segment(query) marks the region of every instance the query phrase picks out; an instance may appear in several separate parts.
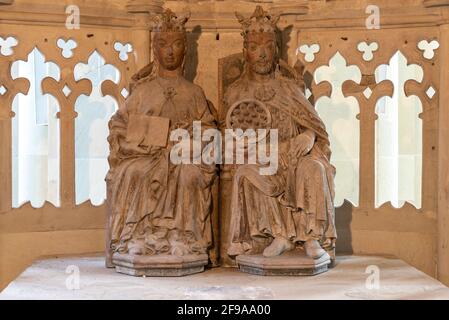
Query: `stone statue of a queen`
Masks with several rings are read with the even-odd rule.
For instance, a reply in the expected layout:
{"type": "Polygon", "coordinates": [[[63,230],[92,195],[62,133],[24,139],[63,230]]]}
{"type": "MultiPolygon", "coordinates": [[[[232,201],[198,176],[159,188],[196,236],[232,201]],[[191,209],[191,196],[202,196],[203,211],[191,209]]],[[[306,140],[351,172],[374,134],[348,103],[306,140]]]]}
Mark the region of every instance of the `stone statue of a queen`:
{"type": "Polygon", "coordinates": [[[175,143],[168,140],[171,132],[176,129],[184,129],[191,134],[193,121],[201,121],[202,130],[215,127],[215,120],[203,91],[200,87],[186,80],[183,76],[183,66],[187,43],[185,25],[188,19],[187,15],[179,17],[168,9],[163,13],[155,17],[153,23],[153,45],[155,61],[133,78],[132,92],[124,104],[112,118],[109,123],[110,133],[108,140],[110,144],[110,170],[107,176],[110,217],[110,235],[109,248],[113,255],[112,263],[118,271],[134,275],[182,275],[202,271],[207,261],[207,250],[211,245],[212,240],[211,213],[211,186],[216,175],[216,166],[204,164],[174,164],[170,157],[170,152],[175,143]]]}

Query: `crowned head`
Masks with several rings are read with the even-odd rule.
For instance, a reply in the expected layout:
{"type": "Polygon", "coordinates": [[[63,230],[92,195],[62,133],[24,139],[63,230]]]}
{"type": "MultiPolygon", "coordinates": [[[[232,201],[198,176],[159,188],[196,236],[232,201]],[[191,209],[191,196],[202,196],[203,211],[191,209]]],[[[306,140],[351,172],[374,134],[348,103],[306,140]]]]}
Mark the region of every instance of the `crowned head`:
{"type": "Polygon", "coordinates": [[[235,14],[242,27],[242,35],[244,38],[244,47],[243,51],[245,59],[248,64],[251,71],[260,74],[267,74],[273,71],[277,61],[279,48],[278,47],[278,32],[277,23],[279,20],[279,15],[273,15],[263,10],[262,6],[257,6],[253,14],[248,19],[238,13],[235,14]]]}
{"type": "Polygon", "coordinates": [[[167,8],[164,12],[153,17],[151,26],[151,30],[154,34],[153,41],[153,49],[155,58],[161,67],[168,70],[176,70],[182,66],[186,51],[187,46],[187,42],[185,25],[191,14],[186,14],[178,17],[176,14],[167,8]]]}

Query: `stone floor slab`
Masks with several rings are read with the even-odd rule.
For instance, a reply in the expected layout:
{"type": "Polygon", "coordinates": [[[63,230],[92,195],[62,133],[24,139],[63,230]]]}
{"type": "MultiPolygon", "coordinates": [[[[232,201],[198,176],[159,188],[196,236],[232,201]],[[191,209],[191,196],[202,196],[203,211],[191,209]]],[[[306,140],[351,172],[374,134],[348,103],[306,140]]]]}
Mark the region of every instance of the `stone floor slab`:
{"type": "Polygon", "coordinates": [[[236,269],[224,268],[209,269],[204,272],[179,278],[165,277],[134,277],[117,273],[114,269],[105,269],[103,256],[90,256],[88,257],[65,257],[37,261],[0,293],[0,299],[209,299],[223,299],[227,300],[246,299],[449,299],[449,289],[439,282],[398,259],[373,256],[338,256],[336,266],[325,273],[309,277],[293,276],[260,276],[243,273],[236,269]],[[378,270],[378,288],[374,280],[372,270],[378,270]],[[76,289],[77,275],[79,270],[79,289],[76,289]]]}

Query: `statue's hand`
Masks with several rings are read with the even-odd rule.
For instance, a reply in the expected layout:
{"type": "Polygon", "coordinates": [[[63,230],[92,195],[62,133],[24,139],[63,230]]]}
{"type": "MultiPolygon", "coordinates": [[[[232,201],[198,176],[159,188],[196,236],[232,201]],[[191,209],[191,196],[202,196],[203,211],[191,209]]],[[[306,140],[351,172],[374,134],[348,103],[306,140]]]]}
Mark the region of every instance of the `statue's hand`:
{"type": "Polygon", "coordinates": [[[297,136],[292,139],[290,148],[289,155],[292,158],[298,158],[305,155],[310,152],[310,151],[313,147],[314,143],[314,138],[309,135],[305,133],[304,133],[297,136]]]}

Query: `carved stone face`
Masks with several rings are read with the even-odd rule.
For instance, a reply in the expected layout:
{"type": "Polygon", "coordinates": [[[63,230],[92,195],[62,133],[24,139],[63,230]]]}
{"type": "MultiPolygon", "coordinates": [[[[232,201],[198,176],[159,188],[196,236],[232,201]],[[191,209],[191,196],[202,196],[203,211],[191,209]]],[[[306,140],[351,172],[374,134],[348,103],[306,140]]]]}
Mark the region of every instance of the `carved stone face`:
{"type": "Polygon", "coordinates": [[[155,56],[159,63],[161,67],[167,70],[176,70],[182,65],[186,51],[185,36],[182,32],[157,32],[153,40],[154,42],[154,52],[155,56]]]}
{"type": "Polygon", "coordinates": [[[249,64],[251,71],[260,74],[267,74],[271,72],[273,68],[275,60],[276,54],[276,39],[274,33],[260,32],[252,32],[247,34],[245,45],[243,52],[245,57],[246,62],[249,64]]]}

